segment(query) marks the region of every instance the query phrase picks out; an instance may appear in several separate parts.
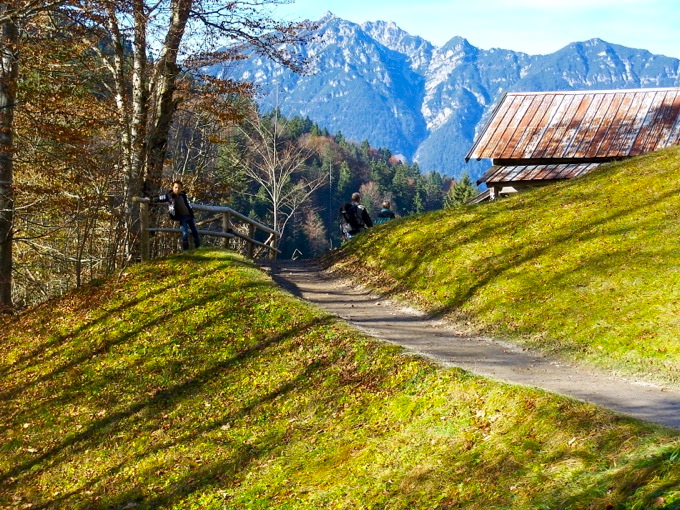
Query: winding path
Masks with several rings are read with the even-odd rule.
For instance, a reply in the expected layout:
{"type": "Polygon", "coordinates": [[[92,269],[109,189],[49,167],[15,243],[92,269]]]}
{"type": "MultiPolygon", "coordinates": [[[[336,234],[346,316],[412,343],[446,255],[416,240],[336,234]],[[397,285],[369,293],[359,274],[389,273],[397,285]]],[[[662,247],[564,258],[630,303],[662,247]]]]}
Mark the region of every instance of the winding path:
{"type": "Polygon", "coordinates": [[[680,391],[646,383],[630,381],[587,368],[571,365],[488,338],[457,335],[453,328],[442,320],[428,318],[424,314],[404,307],[347,281],[326,273],[312,261],[279,261],[263,262],[262,268],[268,271],[276,282],[296,295],[325,309],[373,337],[397,344],[449,366],[456,366],[477,374],[504,381],[543,388],[553,392],[601,405],[617,412],[680,430],[680,391]]]}

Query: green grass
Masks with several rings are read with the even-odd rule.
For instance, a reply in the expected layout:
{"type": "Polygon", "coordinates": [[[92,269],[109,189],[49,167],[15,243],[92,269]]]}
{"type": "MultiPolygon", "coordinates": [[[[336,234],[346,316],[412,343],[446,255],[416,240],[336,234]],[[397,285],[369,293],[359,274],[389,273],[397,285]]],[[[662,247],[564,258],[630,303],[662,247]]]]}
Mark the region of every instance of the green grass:
{"type": "Polygon", "coordinates": [[[627,375],[680,387],[680,148],[676,147],[627,161],[611,164],[583,177],[490,203],[410,217],[369,230],[331,257],[337,268],[361,274],[362,279],[383,290],[401,296],[433,314],[445,316],[459,324],[462,331],[497,335],[516,343],[579,362],[590,363],[627,375]]]}
{"type": "Polygon", "coordinates": [[[137,509],[358,509],[455,508],[478,509],[680,509],[680,436],[674,431],[617,416],[592,406],[533,389],[502,384],[439,366],[358,334],[332,317],[277,289],[266,275],[237,256],[221,251],[200,250],[133,267],[118,281],[105,281],[2,321],[0,337],[0,508],[137,509]]]}

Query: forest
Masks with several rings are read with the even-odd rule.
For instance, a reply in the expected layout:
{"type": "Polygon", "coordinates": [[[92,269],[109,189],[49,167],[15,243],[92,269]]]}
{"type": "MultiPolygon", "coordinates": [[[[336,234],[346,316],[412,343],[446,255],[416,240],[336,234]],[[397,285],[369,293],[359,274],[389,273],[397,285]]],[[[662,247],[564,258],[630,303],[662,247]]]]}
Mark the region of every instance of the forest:
{"type": "MultiPolygon", "coordinates": [[[[203,204],[226,205],[279,231],[281,257],[314,257],[341,244],[336,212],[355,190],[361,192],[368,211],[374,216],[383,200],[389,200],[398,217],[461,203],[452,193],[461,193],[449,179],[435,172],[422,175],[418,167],[392,155],[389,150],[345,139],[341,133],[331,133],[308,118],[284,118],[278,110],[260,113],[256,105],[257,92],[250,83],[212,77],[202,73],[211,63],[236,61],[256,54],[276,61],[298,72],[305,72],[305,61],[280,49],[285,43],[303,45],[310,25],[281,22],[267,15],[267,8],[278,1],[235,2],[228,7],[206,0],[173,0],[150,4],[143,2],[9,2],[0,8],[2,60],[0,74],[0,310],[13,312],[60,295],[67,290],[110,275],[120,274],[139,259],[139,207],[131,198],[159,194],[180,178],[193,201],[203,204]]],[[[177,235],[154,235],[153,254],[159,256],[178,250],[177,235]]],[[[154,224],[172,226],[163,207],[154,208],[154,224]]],[[[465,195],[474,192],[468,180],[465,195]]]]}
{"type": "MultiPolygon", "coordinates": [[[[341,239],[338,223],[338,212],[343,203],[349,201],[352,193],[358,191],[362,196],[362,202],[373,219],[379,212],[383,201],[390,201],[392,210],[400,217],[444,207],[448,191],[452,186],[451,179],[436,172],[421,174],[417,164],[410,164],[395,156],[386,148],[372,148],[366,140],[360,143],[346,140],[341,133],[332,134],[309,119],[296,117],[287,119],[275,110],[258,116],[255,124],[248,122],[224,145],[219,148],[217,163],[220,170],[216,173],[230,183],[228,197],[219,197],[235,209],[274,227],[282,233],[280,248],[284,257],[313,257],[340,245],[341,239]],[[285,179],[290,179],[284,187],[290,191],[289,198],[274,205],[266,178],[259,178],[256,174],[266,157],[262,154],[268,145],[270,152],[278,151],[279,167],[284,168],[289,158],[294,158],[295,164],[289,162],[288,167],[296,167],[285,179]],[[253,150],[253,138],[257,139],[259,150],[253,150]],[[275,210],[279,214],[277,219],[273,218],[275,210]]],[[[209,192],[200,199],[215,201],[218,197],[212,197],[209,192]]],[[[260,175],[270,176],[273,172],[260,171],[260,175]]]]}

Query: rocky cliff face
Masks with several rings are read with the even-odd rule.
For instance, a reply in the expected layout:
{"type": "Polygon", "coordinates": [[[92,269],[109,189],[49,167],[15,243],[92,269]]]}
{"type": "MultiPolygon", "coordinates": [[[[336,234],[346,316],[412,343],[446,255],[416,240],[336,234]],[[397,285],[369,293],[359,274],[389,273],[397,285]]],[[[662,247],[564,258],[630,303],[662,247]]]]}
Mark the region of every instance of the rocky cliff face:
{"type": "Polygon", "coordinates": [[[476,179],[489,166],[488,162],[465,162],[464,158],[491,109],[505,91],[523,91],[614,89],[680,86],[680,60],[613,44],[597,39],[573,43],[554,53],[546,55],[533,55],[501,49],[481,50],[460,37],[455,37],[442,47],[436,47],[420,37],[411,36],[393,23],[379,21],[358,25],[328,14],[320,20],[313,41],[300,50],[310,61],[310,73],[299,76],[262,58],[253,58],[233,67],[215,67],[210,71],[216,75],[252,80],[260,89],[258,100],[264,112],[278,105],[285,116],[306,116],[334,133],[341,132],[345,138],[359,142],[366,140],[374,147],[385,147],[419,164],[423,172],[434,170],[458,178],[464,171],[476,179]]]}

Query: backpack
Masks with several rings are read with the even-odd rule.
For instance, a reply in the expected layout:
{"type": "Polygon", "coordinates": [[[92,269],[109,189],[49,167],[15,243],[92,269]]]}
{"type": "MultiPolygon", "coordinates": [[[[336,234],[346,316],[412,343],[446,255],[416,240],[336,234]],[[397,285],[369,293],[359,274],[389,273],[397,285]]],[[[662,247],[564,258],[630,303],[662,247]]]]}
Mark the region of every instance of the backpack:
{"type": "Polygon", "coordinates": [[[364,223],[361,217],[361,212],[358,206],[352,203],[345,203],[340,209],[339,218],[340,228],[344,234],[356,234],[364,227],[364,223]]]}

